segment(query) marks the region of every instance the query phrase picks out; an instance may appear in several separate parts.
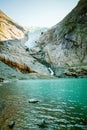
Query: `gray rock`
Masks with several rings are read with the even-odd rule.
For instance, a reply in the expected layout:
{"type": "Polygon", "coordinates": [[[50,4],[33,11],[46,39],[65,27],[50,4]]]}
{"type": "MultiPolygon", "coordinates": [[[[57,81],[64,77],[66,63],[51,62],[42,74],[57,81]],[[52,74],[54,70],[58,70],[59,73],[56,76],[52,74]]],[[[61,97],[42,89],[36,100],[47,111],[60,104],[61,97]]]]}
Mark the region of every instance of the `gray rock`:
{"type": "Polygon", "coordinates": [[[39,101],[40,100],[34,99],[29,99],[29,103],[38,103],[39,101]]]}
{"type": "Polygon", "coordinates": [[[13,128],[15,124],[15,122],[13,121],[9,121],[8,123],[8,127],[11,129],[13,129],[13,128]]]}
{"type": "Polygon", "coordinates": [[[46,123],[45,119],[41,119],[43,120],[39,120],[37,124],[39,127],[43,128],[47,127],[47,123],[46,123]]]}

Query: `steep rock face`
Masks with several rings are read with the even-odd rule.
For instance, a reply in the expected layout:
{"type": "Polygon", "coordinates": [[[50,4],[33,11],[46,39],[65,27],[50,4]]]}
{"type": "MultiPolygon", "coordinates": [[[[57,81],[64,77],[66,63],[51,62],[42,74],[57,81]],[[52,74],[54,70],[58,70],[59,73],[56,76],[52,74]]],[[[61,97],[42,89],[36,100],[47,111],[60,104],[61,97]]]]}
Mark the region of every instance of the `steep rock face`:
{"type": "Polygon", "coordinates": [[[18,41],[12,40],[10,41],[6,41],[1,43],[0,46],[0,61],[4,62],[5,63],[14,68],[18,69],[23,72],[32,73],[37,73],[45,75],[48,75],[49,73],[48,69],[46,68],[48,67],[46,67],[40,63],[34,58],[27,53],[29,52],[26,52],[26,49],[23,43],[22,44],[20,39],[19,41],[17,40],[18,41]]]}
{"type": "Polygon", "coordinates": [[[61,22],[54,26],[45,33],[42,35],[38,41],[38,45],[37,45],[40,49],[40,51],[33,55],[34,57],[38,59],[42,62],[46,64],[47,66],[52,68],[56,76],[61,77],[83,77],[87,76],[87,0],[80,0],[75,8],[64,18],[61,22]]]}
{"type": "Polygon", "coordinates": [[[31,56],[30,57],[27,51],[26,53],[26,49],[24,44],[28,39],[28,31],[24,28],[19,25],[13,21],[1,11],[0,12],[0,61],[1,61],[9,65],[10,66],[20,70],[24,72],[33,73],[38,73],[48,75],[49,73],[49,72],[46,67],[37,61],[31,56]]]}
{"type": "Polygon", "coordinates": [[[50,78],[50,76],[42,75],[35,73],[23,73],[12,68],[4,63],[0,61],[0,83],[3,82],[8,81],[12,81],[13,79],[13,81],[17,79],[17,80],[20,79],[18,80],[32,79],[37,79],[40,78],[38,79],[42,78],[42,79],[46,78],[50,78]]]}
{"type": "Polygon", "coordinates": [[[13,40],[18,39],[19,39],[23,38],[25,33],[27,33],[27,30],[21,26],[16,23],[6,15],[0,10],[0,41],[12,40],[15,39],[13,40]]]}

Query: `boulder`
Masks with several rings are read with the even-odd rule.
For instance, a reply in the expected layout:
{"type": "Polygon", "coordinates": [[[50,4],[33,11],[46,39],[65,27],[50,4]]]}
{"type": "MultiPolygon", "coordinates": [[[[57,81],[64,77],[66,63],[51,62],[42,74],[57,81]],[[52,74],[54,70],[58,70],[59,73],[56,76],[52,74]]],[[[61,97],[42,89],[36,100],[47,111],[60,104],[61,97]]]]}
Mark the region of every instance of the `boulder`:
{"type": "Polygon", "coordinates": [[[40,100],[34,99],[29,99],[29,103],[38,103],[39,101],[40,100]]]}

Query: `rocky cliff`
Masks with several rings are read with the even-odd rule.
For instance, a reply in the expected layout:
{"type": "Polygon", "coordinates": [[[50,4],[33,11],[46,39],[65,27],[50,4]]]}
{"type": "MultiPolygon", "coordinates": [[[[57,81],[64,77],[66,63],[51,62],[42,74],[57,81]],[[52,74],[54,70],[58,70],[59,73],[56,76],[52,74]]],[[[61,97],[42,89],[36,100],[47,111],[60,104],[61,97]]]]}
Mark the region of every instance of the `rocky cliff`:
{"type": "MultiPolygon", "coordinates": [[[[0,61],[2,61],[3,62],[11,67],[17,69],[15,70],[20,70],[21,72],[34,73],[35,76],[35,73],[46,75],[50,74],[49,73],[48,69],[47,68],[47,67],[40,63],[35,59],[31,56],[30,56],[26,50],[24,42],[25,43],[28,39],[28,30],[27,30],[23,27],[19,25],[12,20],[6,15],[1,11],[0,12],[0,61]]],[[[1,62],[0,63],[2,67],[3,67],[1,63],[1,62]]]]}
{"type": "Polygon", "coordinates": [[[16,23],[10,18],[0,10],[0,42],[3,41],[12,40],[24,38],[24,34],[27,33],[27,30],[23,27],[16,23]]]}
{"type": "Polygon", "coordinates": [[[55,75],[59,77],[87,77],[87,0],[80,0],[77,5],[62,21],[51,28],[45,33],[42,35],[38,41],[38,43],[37,47],[39,47],[40,48],[38,52],[35,54],[33,54],[33,58],[34,57],[40,61],[48,67],[52,68],[52,71],[53,69],[55,75]]]}

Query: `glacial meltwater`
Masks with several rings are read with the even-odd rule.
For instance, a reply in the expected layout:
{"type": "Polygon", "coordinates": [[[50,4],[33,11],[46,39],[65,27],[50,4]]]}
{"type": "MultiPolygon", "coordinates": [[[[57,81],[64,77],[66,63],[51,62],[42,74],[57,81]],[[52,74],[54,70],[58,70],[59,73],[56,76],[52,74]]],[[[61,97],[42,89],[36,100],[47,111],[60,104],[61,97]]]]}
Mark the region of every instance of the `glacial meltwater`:
{"type": "Polygon", "coordinates": [[[0,83],[0,130],[11,130],[9,129],[18,130],[43,130],[41,129],[48,130],[87,130],[87,78],[82,78],[84,79],[60,79],[40,80],[29,80],[17,81],[0,83]]]}

